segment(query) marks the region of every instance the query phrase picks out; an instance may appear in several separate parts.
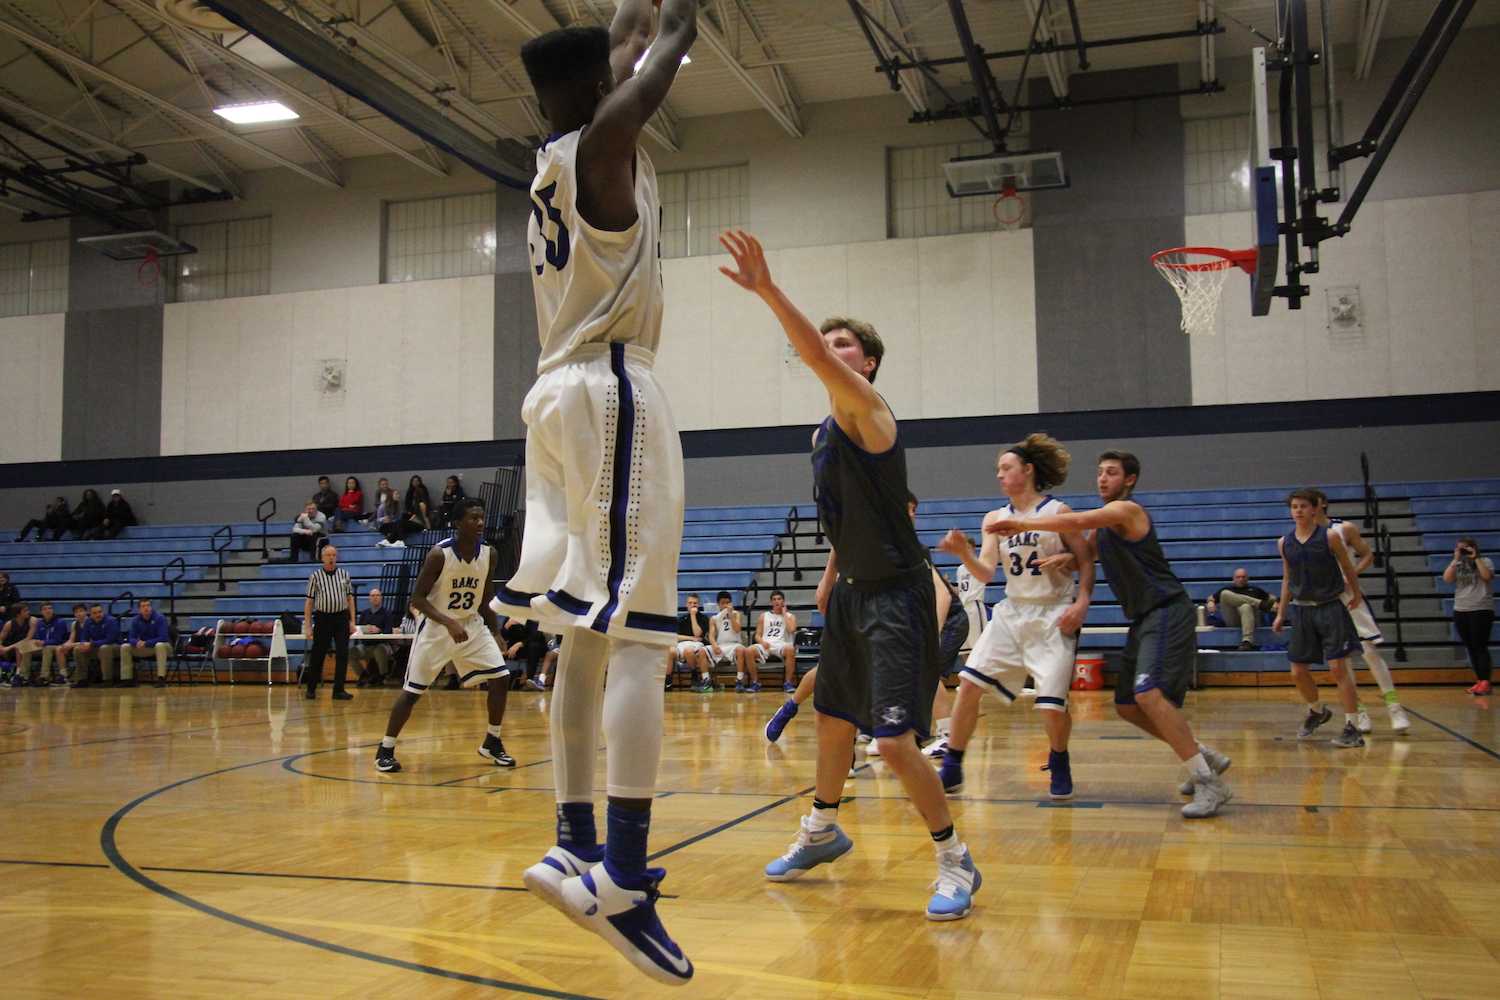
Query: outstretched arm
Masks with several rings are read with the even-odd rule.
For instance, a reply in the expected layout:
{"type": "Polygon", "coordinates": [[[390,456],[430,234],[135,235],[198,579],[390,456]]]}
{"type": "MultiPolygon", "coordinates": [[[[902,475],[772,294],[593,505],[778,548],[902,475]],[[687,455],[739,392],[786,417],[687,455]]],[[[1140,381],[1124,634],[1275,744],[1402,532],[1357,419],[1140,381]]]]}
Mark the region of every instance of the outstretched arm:
{"type": "Polygon", "coordinates": [[[650,46],[653,33],[653,9],[660,6],[660,0],[616,0],[617,9],[609,30],[610,61],[614,82],[618,85],[633,76],[635,65],[650,46]]]}
{"type": "Polygon", "coordinates": [[[1026,530],[1054,531],[1065,534],[1107,527],[1115,530],[1129,538],[1143,536],[1149,528],[1149,516],[1139,504],[1128,500],[1114,500],[1095,510],[1040,516],[997,518],[983,526],[986,533],[1011,534],[1026,530]]]}
{"type": "Polygon", "coordinates": [[[756,238],[737,229],[721,235],[720,242],[735,260],[736,270],[721,266],[720,271],[741,287],[754,293],[766,303],[782,326],[789,341],[802,360],[820,381],[829,394],[834,416],[840,426],[864,451],[884,452],[895,443],[896,419],[867,378],[844,363],[828,345],[819,331],[773,281],[760,243],[756,238]]]}
{"type": "Polygon", "coordinates": [[[675,79],[683,58],[696,38],[697,0],[663,0],[656,39],[649,39],[650,11],[639,12],[646,0],[624,0],[611,29],[611,67],[618,85],[602,100],[580,143],[579,157],[592,168],[607,169],[631,165],[641,128],[660,107],[675,79]],[[617,64],[631,53],[627,71],[649,45],[650,52],[638,73],[620,75],[617,64]]]}

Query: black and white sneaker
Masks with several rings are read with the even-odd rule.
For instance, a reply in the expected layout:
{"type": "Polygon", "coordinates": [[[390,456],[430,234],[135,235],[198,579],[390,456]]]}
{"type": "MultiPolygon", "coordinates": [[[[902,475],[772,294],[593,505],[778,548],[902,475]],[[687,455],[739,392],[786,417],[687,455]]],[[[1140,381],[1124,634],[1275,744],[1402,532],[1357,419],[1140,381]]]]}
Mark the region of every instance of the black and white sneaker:
{"type": "Polygon", "coordinates": [[[501,739],[497,736],[487,734],[483,743],[479,749],[478,753],[498,766],[511,768],[516,767],[516,760],[506,752],[501,739]]]}
{"type": "Polygon", "coordinates": [[[378,747],[375,762],[377,770],[384,773],[394,773],[402,770],[401,765],[395,756],[394,747],[387,747],[383,746],[378,747]]]}

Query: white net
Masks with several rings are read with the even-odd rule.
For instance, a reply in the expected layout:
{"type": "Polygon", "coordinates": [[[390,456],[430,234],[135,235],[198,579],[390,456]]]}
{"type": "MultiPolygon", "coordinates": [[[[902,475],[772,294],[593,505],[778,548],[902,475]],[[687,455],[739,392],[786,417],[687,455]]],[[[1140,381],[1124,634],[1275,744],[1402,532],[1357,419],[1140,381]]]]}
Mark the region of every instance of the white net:
{"type": "Polygon", "coordinates": [[[1223,286],[1233,265],[1231,261],[1193,253],[1173,252],[1157,254],[1153,261],[1156,268],[1178,294],[1182,309],[1180,327],[1187,335],[1212,335],[1216,333],[1217,313],[1223,286]]]}

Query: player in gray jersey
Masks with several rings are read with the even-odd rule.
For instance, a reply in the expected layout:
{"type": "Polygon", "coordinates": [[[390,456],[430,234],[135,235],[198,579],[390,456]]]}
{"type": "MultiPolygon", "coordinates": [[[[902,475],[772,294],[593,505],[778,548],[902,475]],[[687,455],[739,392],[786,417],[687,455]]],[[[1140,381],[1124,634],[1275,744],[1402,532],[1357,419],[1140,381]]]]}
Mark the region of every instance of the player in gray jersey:
{"type": "Polygon", "coordinates": [[[1283,630],[1288,607],[1295,608],[1292,635],[1286,652],[1299,693],[1308,706],[1308,713],[1296,736],[1306,740],[1333,715],[1320,699],[1310,668],[1312,664],[1326,664],[1338,687],[1339,699],[1345,713],[1345,727],[1331,742],[1337,748],[1353,748],[1365,746],[1358,727],[1358,695],[1352,672],[1348,668],[1348,656],[1360,648],[1360,640],[1349,610],[1363,604],[1360,585],[1341,535],[1320,523],[1319,491],[1299,488],[1287,498],[1295,528],[1277,541],[1284,568],[1278,613],[1272,627],[1278,633],[1283,630]],[[1342,596],[1346,591],[1351,595],[1347,606],[1342,596]]]}
{"type": "Polygon", "coordinates": [[[1096,483],[1103,506],[1094,510],[1053,515],[1001,518],[985,524],[985,532],[1007,535],[1026,530],[1069,532],[1088,531],[1087,540],[1130,624],[1116,685],[1115,702],[1119,716],[1168,745],[1187,767],[1190,775],[1182,790],[1195,796],[1181,811],[1186,819],[1213,816],[1233,795],[1219,776],[1230,766],[1230,759],[1197,741],[1181,709],[1191,678],[1196,648],[1196,611],[1181,583],[1176,578],[1156,536],[1152,519],[1144,507],[1130,498],[1140,476],[1140,460],[1126,451],[1105,451],[1099,458],[1096,483]]]}

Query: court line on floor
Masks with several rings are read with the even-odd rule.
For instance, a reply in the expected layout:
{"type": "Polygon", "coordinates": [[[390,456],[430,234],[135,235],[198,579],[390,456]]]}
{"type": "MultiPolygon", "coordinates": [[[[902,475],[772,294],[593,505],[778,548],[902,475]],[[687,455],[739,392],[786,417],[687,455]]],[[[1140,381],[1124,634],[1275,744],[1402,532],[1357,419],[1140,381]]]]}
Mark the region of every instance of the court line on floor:
{"type": "MultiPolygon", "coordinates": [[[[523,886],[513,886],[410,880],[342,875],[249,871],[201,868],[142,865],[140,870],[154,872],[248,877],[299,880],[332,881],[420,887],[450,888],[523,893],[527,891],[523,886]]],[[[35,866],[72,868],[111,869],[111,864],[95,862],[73,862],[0,858],[0,865],[35,866]]]]}
{"type": "Polygon", "coordinates": [[[1428,717],[1415,709],[1406,706],[1407,714],[1413,715],[1464,743],[1486,754],[1495,760],[1500,760],[1500,753],[1493,749],[1428,717]]]}
{"type": "MultiPolygon", "coordinates": [[[[75,747],[82,747],[150,739],[154,739],[249,727],[271,725],[270,718],[255,721],[134,735],[43,746],[0,751],[0,756],[28,753],[75,747]]],[[[305,715],[283,721],[283,726],[302,722],[317,718],[329,718],[320,716],[305,715]]],[[[342,713],[338,718],[389,711],[381,708],[362,711],[342,713]]]]}
{"type": "MultiPolygon", "coordinates": [[[[511,990],[531,995],[572,1000],[599,1000],[588,996],[449,970],[337,944],[269,925],[216,907],[170,888],[150,877],[126,859],[118,848],[117,835],[121,822],[139,806],[168,791],[212,777],[284,761],[290,757],[274,757],[219,769],[176,781],[140,795],[115,811],[106,821],[100,832],[100,846],[111,866],[147,890],[204,914],[244,928],[325,951],[393,967],[477,985],[511,990]]],[[[349,749],[341,746],[291,756],[297,757],[349,749]]]]}

